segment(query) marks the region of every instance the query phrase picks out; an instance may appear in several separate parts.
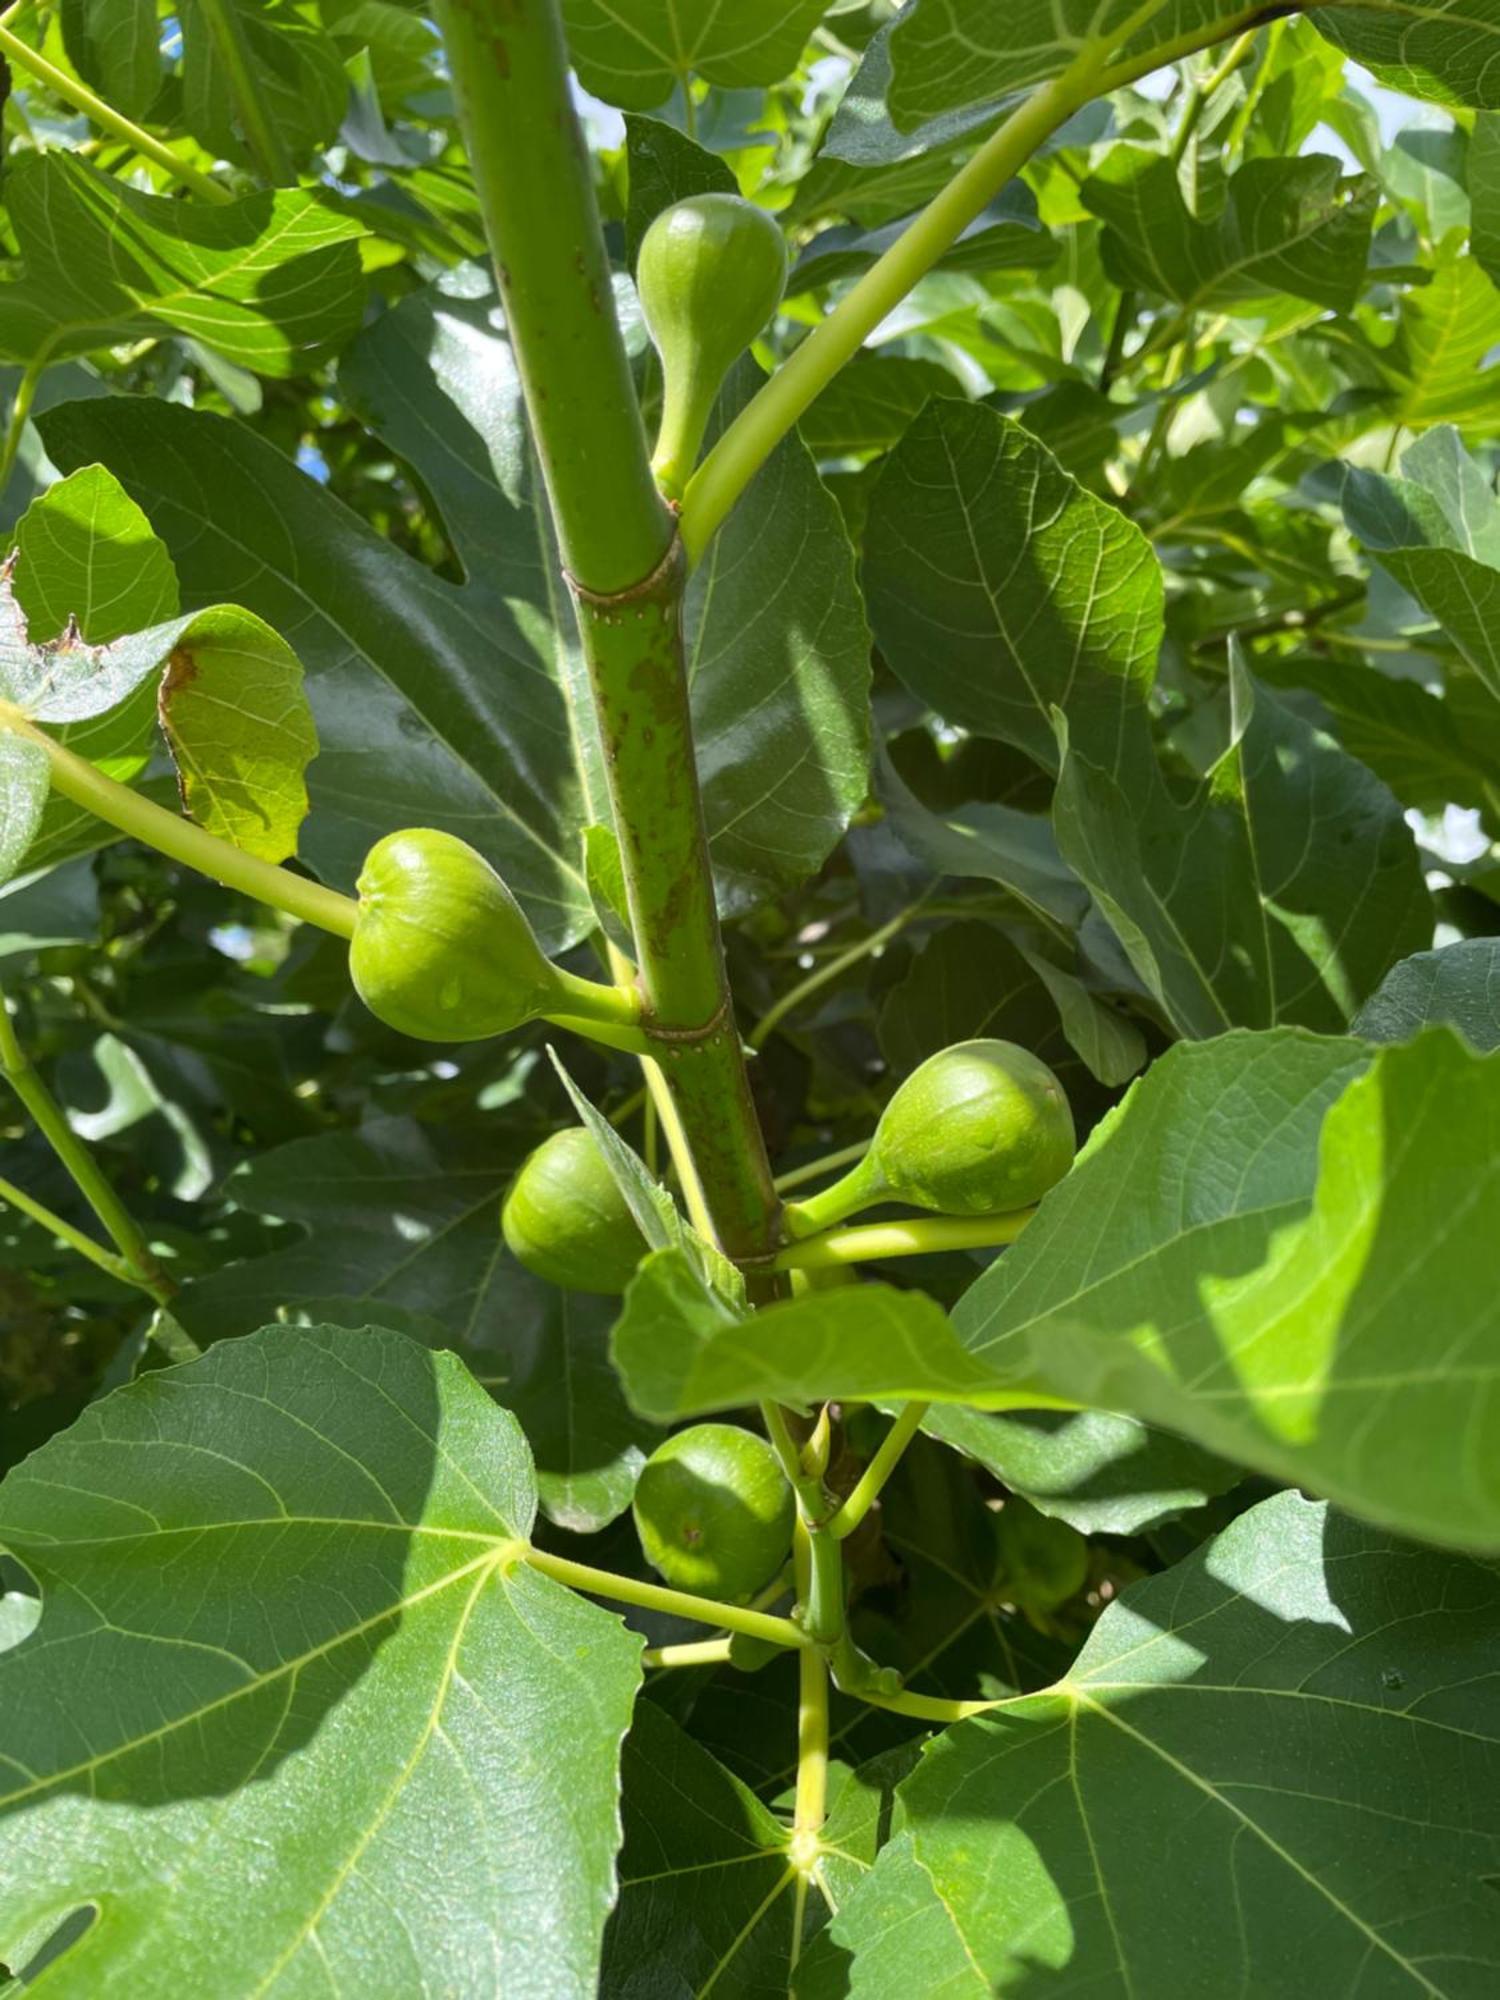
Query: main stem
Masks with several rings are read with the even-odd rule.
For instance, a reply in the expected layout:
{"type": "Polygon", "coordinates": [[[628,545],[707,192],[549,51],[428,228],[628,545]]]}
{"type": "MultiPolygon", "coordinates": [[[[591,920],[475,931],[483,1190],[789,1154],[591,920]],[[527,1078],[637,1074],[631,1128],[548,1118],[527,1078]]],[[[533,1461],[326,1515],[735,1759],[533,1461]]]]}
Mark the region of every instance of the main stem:
{"type": "Polygon", "coordinates": [[[771,1247],[778,1210],[728,993],[693,748],[681,631],[685,567],[672,515],[656,490],[630,371],[617,323],[587,154],[571,104],[565,47],[555,0],[437,0],[456,100],[587,661],[620,845],[647,1029],[668,1084],[720,1243],[730,1256],[758,1256],[771,1247]]]}

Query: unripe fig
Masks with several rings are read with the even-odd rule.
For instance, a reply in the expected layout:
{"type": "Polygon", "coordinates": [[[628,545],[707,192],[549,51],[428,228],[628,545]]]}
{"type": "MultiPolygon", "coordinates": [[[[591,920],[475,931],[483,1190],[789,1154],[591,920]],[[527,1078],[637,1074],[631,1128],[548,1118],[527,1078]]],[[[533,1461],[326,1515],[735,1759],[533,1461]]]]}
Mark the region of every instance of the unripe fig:
{"type": "Polygon", "coordinates": [[[1014,1496],[1006,1500],[996,1519],[1001,1559],[1000,1586],[1014,1603],[1026,1610],[1048,1613],[1079,1593],[1087,1579],[1089,1559],[1088,1543],[1080,1533],[1064,1521],[1043,1514],[1024,1500],[1014,1496]]]}
{"type": "Polygon", "coordinates": [[[640,247],[635,279],[643,315],[661,359],[664,385],[663,415],[652,465],[660,486],[671,499],[679,498],[694,467],[717,394],[731,366],[773,315],[786,288],[787,252],[781,229],[769,213],[736,195],[719,192],[685,198],[659,214],[648,227],[640,247]]]}
{"type": "Polygon", "coordinates": [[[554,1132],[525,1160],[504,1200],[501,1213],[503,1235],[510,1250],[528,1270],[567,1290],[609,1295],[623,1293],[648,1247],[593,1135],[581,1125],[554,1132]]]}
{"type": "Polygon", "coordinates": [[[633,1503],[633,1517],[644,1554],[663,1579],[674,1588],[727,1602],[745,1603],[767,1584],[788,1559],[795,1514],[794,1494],[773,1448],[764,1438],[734,1426],[710,1423],[693,1426],[666,1439],[648,1459],[640,1474],[633,1503]]]}
{"type": "Polygon", "coordinates": [[[468,844],[446,832],[416,827],[385,836],[369,851],[358,880],[359,911],[350,948],[350,974],[368,1009],[389,1026],[418,1039],[445,1042],[476,1040],[503,1033],[561,1006],[556,968],[546,959],[519,905],[494,869],[468,844]]]}
{"type": "Polygon", "coordinates": [[[359,902],[349,956],[351,978],[363,1002],[383,1023],[417,1039],[445,1042],[485,1039],[545,1016],[619,1047],[635,1050],[648,1047],[638,1029],[640,997],[632,990],[583,979],[549,962],[506,883],[477,851],[450,833],[415,827],[385,836],[369,851],[357,882],[359,902]]]}
{"type": "Polygon", "coordinates": [[[788,1231],[797,1238],[825,1229],[878,1202],[893,1201],[945,1214],[962,1216],[1008,1212],[1032,1205],[1069,1171],[1077,1143],[1070,1109],[1058,1079],[1044,1062],[1016,1044],[997,1040],[978,1040],[953,1046],[927,1059],[901,1084],[885,1108],[865,1157],[833,1186],[784,1210],[788,1231]]]}

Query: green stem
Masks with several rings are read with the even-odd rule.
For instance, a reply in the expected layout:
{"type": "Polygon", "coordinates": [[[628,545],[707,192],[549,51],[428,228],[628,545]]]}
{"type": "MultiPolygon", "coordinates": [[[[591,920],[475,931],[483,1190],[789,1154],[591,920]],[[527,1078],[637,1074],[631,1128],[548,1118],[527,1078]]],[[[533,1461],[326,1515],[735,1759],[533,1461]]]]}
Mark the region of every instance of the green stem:
{"type": "Polygon", "coordinates": [[[123,1259],[113,1254],[4,1177],[0,1177],[0,1201],[8,1204],[38,1223],[52,1235],[113,1277],[123,1282],[134,1284],[139,1281],[123,1259]]]}
{"type": "Polygon", "coordinates": [[[732,1656],[732,1641],[726,1637],[693,1642],[646,1648],[642,1656],[642,1663],[645,1667],[659,1670],[688,1668],[703,1665],[728,1663],[732,1656]]]}
{"type": "Polygon", "coordinates": [[[838,1228],[782,1247],[773,1260],[773,1268],[779,1271],[819,1269],[891,1258],[1008,1245],[1016,1240],[1037,1211],[1024,1209],[999,1215],[968,1217],[935,1216],[838,1228]]]}
{"type": "MultiPolygon", "coordinates": [[[[647,1101],[666,1141],[685,1206],[694,1229],[712,1242],[715,1229],[683,1125],[660,1064],[650,1055],[641,1055],[640,1064],[645,1083],[647,1101]]],[[[636,977],[634,965],[612,944],[608,946],[608,960],[618,984],[633,985],[636,977]]]]}
{"type": "Polygon", "coordinates": [[[858,1161],[868,1149],[868,1139],[855,1143],[788,1170],[777,1176],[774,1184],[778,1194],[783,1194],[809,1182],[824,1178],[858,1161]]]}
{"type": "Polygon", "coordinates": [[[14,396],[3,442],[0,446],[0,491],[4,488],[14,467],[34,399],[35,392],[45,363],[33,360],[23,371],[14,396]]]}
{"type": "Polygon", "coordinates": [[[0,23],[0,53],[90,118],[96,125],[126,143],[195,194],[219,204],[234,200],[232,192],[180,159],[169,147],[117,112],[79,80],[62,71],[0,23]]]}
{"type": "Polygon", "coordinates": [[[1136,293],[1128,287],[1122,289],[1118,296],[1105,355],[1101,365],[1097,386],[1101,393],[1107,393],[1123,363],[1125,343],[1135,319],[1137,308],[1136,293]]]}
{"type": "Polygon", "coordinates": [[[867,957],[877,953],[921,913],[920,901],[816,969],[778,998],[752,1029],[748,1037],[749,1047],[759,1051],[783,1019],[807,1000],[867,957]]]}
{"type": "Polygon", "coordinates": [[[8,729],[40,747],[49,758],[51,784],[56,791],[125,834],[198,871],[265,904],[345,938],[352,937],[358,905],[354,900],[241,850],[113,780],[27,720],[18,709],[0,701],[0,729],[8,729]]]}
{"type": "Polygon", "coordinates": [[[808,1635],[790,1620],[608,1572],[528,1546],[523,1557],[529,1565],[576,1590],[758,1638],[784,1649],[803,1648],[812,1643],[808,1635]]]}
{"type": "Polygon", "coordinates": [[[612,289],[587,158],[572,105],[556,0],[437,0],[459,113],[578,621],[608,776],[646,1020],[719,1243],[733,1256],[759,1257],[772,1246],[778,1211],[727,989],[691,731],[680,621],[685,568],[670,513],[656,489],[627,358],[612,307],[612,289]]]}
{"type": "Polygon", "coordinates": [[[1160,0],[1148,0],[1117,29],[1109,46],[1087,45],[1061,75],[1036,89],[1011,114],[761,388],[700,464],[684,495],[680,525],[690,561],[696,562],[760,466],[840,369],[1049,135],[1085,103],[1286,11],[1281,0],[1258,0],[1231,18],[1190,30],[1145,55],[1106,66],[1111,47],[1122,47],[1160,8],[1160,0]]]}
{"type": "Polygon", "coordinates": [[[1180,165],[1189,144],[1206,108],[1223,84],[1248,57],[1254,44],[1255,30],[1251,28],[1240,36],[1220,63],[1202,81],[1192,86],[1168,156],[1175,167],[1180,165]]]}
{"type": "Polygon", "coordinates": [[[245,140],[264,180],[273,187],[295,184],[295,176],[290,156],[264,101],[254,73],[248,40],[234,0],[198,0],[199,9],[228,82],[245,140]]]}
{"type": "Polygon", "coordinates": [[[874,1504],[921,1424],[931,1405],[925,1401],[913,1401],[905,1404],[889,1428],[858,1482],[828,1525],[829,1533],[838,1540],[846,1538],[860,1525],[874,1504]]]}
{"type": "MultiPolygon", "coordinates": [[[[829,1752],[829,1677],[826,1659],[818,1650],[808,1649],[799,1657],[798,1755],[792,1838],[790,1844],[790,1858],[804,1882],[816,1867],[821,1850],[821,1832],[826,1818],[829,1752]]],[[[793,1948],[795,1954],[802,1926],[794,1925],[793,1948]]]]}
{"type": "Polygon", "coordinates": [[[682,504],[681,529],[690,560],[696,562],[760,466],[842,367],[1041,144],[1091,93],[1087,72],[1080,63],[1028,96],[775,372],[719,438],[688,483],[682,504]]]}
{"type": "Polygon", "coordinates": [[[1006,1705],[1006,1698],[995,1700],[956,1700],[905,1692],[883,1695],[868,1690],[860,1689],[855,1691],[859,1699],[874,1707],[917,1719],[943,1724],[953,1723],[1006,1705]]]}
{"type": "Polygon", "coordinates": [[[142,1232],[83,1141],[76,1134],[24,1050],[11,1021],[4,992],[0,988],[0,1070],[117,1249],[126,1269],[123,1275],[162,1305],[172,1297],[176,1288],[156,1260],[142,1232]]]}

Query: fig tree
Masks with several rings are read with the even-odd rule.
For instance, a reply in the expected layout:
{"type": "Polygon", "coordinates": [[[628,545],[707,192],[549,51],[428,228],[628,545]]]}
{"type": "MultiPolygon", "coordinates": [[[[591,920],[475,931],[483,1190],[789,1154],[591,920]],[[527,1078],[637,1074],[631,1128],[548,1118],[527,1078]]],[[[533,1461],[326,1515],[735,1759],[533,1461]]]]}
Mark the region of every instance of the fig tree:
{"type": "Polygon", "coordinates": [[[527,1157],[504,1200],[501,1213],[503,1235],[510,1250],[528,1270],[567,1290],[609,1295],[623,1293],[648,1246],[593,1135],[582,1125],[556,1131],[527,1157]]]}
{"type": "Polygon", "coordinates": [[[652,465],[660,487],[670,498],[679,499],[696,462],[716,397],[730,367],[774,314],[785,288],[788,256],[780,227],[766,211],[734,194],[716,192],[689,197],[662,211],[648,227],[639,250],[636,283],[643,315],[660,357],[663,373],[663,413],[652,465]]]}
{"type": "Polygon", "coordinates": [[[928,1058],[900,1085],[883,1112],[865,1157],[829,1188],[784,1210],[788,1231],[796,1238],[824,1230],[875,1204],[890,1200],[949,1215],[998,1214],[1030,1206],[1064,1176],[1072,1163],[1076,1142],[1070,1107],[1058,1079],[1044,1061],[1015,1044],[995,1039],[959,1043],[928,1058]]]}
{"type": "Polygon", "coordinates": [[[772,1446],[763,1438],[734,1426],[708,1422],[669,1436],[653,1453],[640,1473],[633,1504],[634,1521],[644,1554],[665,1581],[677,1589],[728,1602],[745,1603],[769,1582],[788,1558],[795,1515],[794,1494],[772,1446]]]}

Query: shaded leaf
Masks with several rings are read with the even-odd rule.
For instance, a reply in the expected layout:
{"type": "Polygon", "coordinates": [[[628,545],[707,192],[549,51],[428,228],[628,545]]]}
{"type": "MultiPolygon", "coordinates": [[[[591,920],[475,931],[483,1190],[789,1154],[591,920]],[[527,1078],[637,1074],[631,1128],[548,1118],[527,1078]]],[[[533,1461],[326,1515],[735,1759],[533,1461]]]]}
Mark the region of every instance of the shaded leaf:
{"type": "Polygon", "coordinates": [[[1231,651],[1232,741],[1193,795],[1177,798],[1154,766],[1141,722],[1142,750],[1123,779],[1068,742],[1053,814],[1060,852],[1089,889],[1170,1026],[1180,1035],[1209,1036],[1228,1028],[1294,1022],[1337,1034],[1397,958],[1431,940],[1432,911],[1412,834],[1396,800],[1371,772],[1253,683],[1231,651]]]}
{"type": "Polygon", "coordinates": [[[39,1982],[60,1995],[139,1993],[144,1982],[195,1992],[364,1982],[375,1963],[385,1986],[467,1985],[499,1974],[546,1993],[591,1993],[612,1885],[618,1750],[639,1676],[639,1641],[615,1619],[519,1563],[535,1507],[530,1463],[519,1425],[489,1402],[459,1364],[384,1330],[270,1328],[108,1396],[9,1477],[0,1495],[0,1536],[40,1584],[44,1610],[35,1633],[0,1657],[6,1735],[5,1954],[34,1927],[93,1904],[97,1919],[39,1982]]]}
{"type": "MultiPolygon", "coordinates": [[[[337,49],[325,32],[287,0],[218,0],[230,18],[256,97],[295,166],[304,163],[317,147],[334,137],[343,118],[350,88],[337,49]]],[[[183,31],[182,114],[189,129],[214,155],[256,168],[261,164],[246,143],[234,79],[197,0],[185,0],[181,10],[183,31]]]]}
{"type": "MultiPolygon", "coordinates": [[[[624,1996],[712,1991],[726,1998],[788,1992],[796,1874],[788,1855],[790,1831],[743,1783],[669,1719],[654,1702],[640,1702],[621,1758],[624,1837],[619,1864],[620,1896],[606,1933],[601,1991],[624,1996]]],[[[808,1911],[814,1922],[821,1913],[815,1895],[808,1911]]]]}
{"type": "Polygon", "coordinates": [[[952,724],[1015,744],[1050,771],[1059,763],[1049,711],[1062,707],[1077,740],[1111,755],[1121,739],[1124,715],[1141,702],[1154,677],[1163,621],[1163,579],[1146,537],[1119,510],[1088,493],[1019,425],[982,406],[940,401],[927,405],[888,458],[872,499],[866,538],[865,582],[879,647],[906,686],[952,724]]]}
{"type": "Polygon", "coordinates": [[[445,1327],[450,1343],[462,1348],[503,1317],[508,1258],[498,1229],[498,1201],[534,1135],[488,1131],[483,1142],[434,1132],[405,1119],[371,1119],[361,1130],[323,1134],[277,1148],[236,1169],[225,1190],[240,1209],[297,1226],[295,1237],[267,1254],[228,1265],[186,1288],[174,1305],[185,1327],[203,1342],[247,1332],[309,1302],[334,1296],[361,1301],[376,1321],[384,1302],[426,1314],[445,1327]]]}
{"type": "Polygon", "coordinates": [[[126,118],[138,119],[149,110],[164,81],[156,0],[64,0],[59,14],[64,46],[75,71],[126,118]]]}
{"type": "Polygon", "coordinates": [[[962,387],[955,376],[939,363],[915,358],[862,352],[842,369],[814,401],[798,424],[802,437],[817,453],[838,456],[882,449],[895,443],[931,396],[962,397],[962,387]]]}
{"type": "Polygon", "coordinates": [[[1130,1535],[1195,1507],[1236,1484],[1242,1469],[1167,1431],[1155,1429],[1134,1418],[1099,1410],[990,1412],[953,1405],[935,1405],[924,1419],[923,1430],[979,1463],[1043,1512],[1058,1517],[1086,1534],[1130,1535]]]}
{"type": "Polygon", "coordinates": [[[1491,693],[1500,701],[1500,509],[1485,471],[1466,451],[1456,430],[1446,426],[1430,431],[1404,452],[1399,479],[1355,467],[1344,482],[1344,507],[1348,525],[1374,557],[1450,635],[1491,693]]]}
{"type": "Polygon", "coordinates": [[[633,269],[642,236],[657,213],[681,200],[704,192],[739,192],[736,178],[726,163],[665,122],[633,113],[625,118],[628,171],[628,201],[625,224],[627,261],[633,269]]]}
{"type": "Polygon", "coordinates": [[[1471,252],[1495,285],[1500,285],[1500,116],[1487,112],[1475,119],[1470,135],[1467,157],[1467,178],[1472,207],[1471,252]]]}
{"type": "Polygon", "coordinates": [[[1393,968],[1356,1016],[1350,1031],[1376,1043],[1407,1041],[1433,1023],[1444,1023],[1458,1030],[1476,1051],[1487,1052],[1500,1048],[1500,938],[1479,938],[1459,940],[1443,949],[1414,954],[1393,968]]]}

